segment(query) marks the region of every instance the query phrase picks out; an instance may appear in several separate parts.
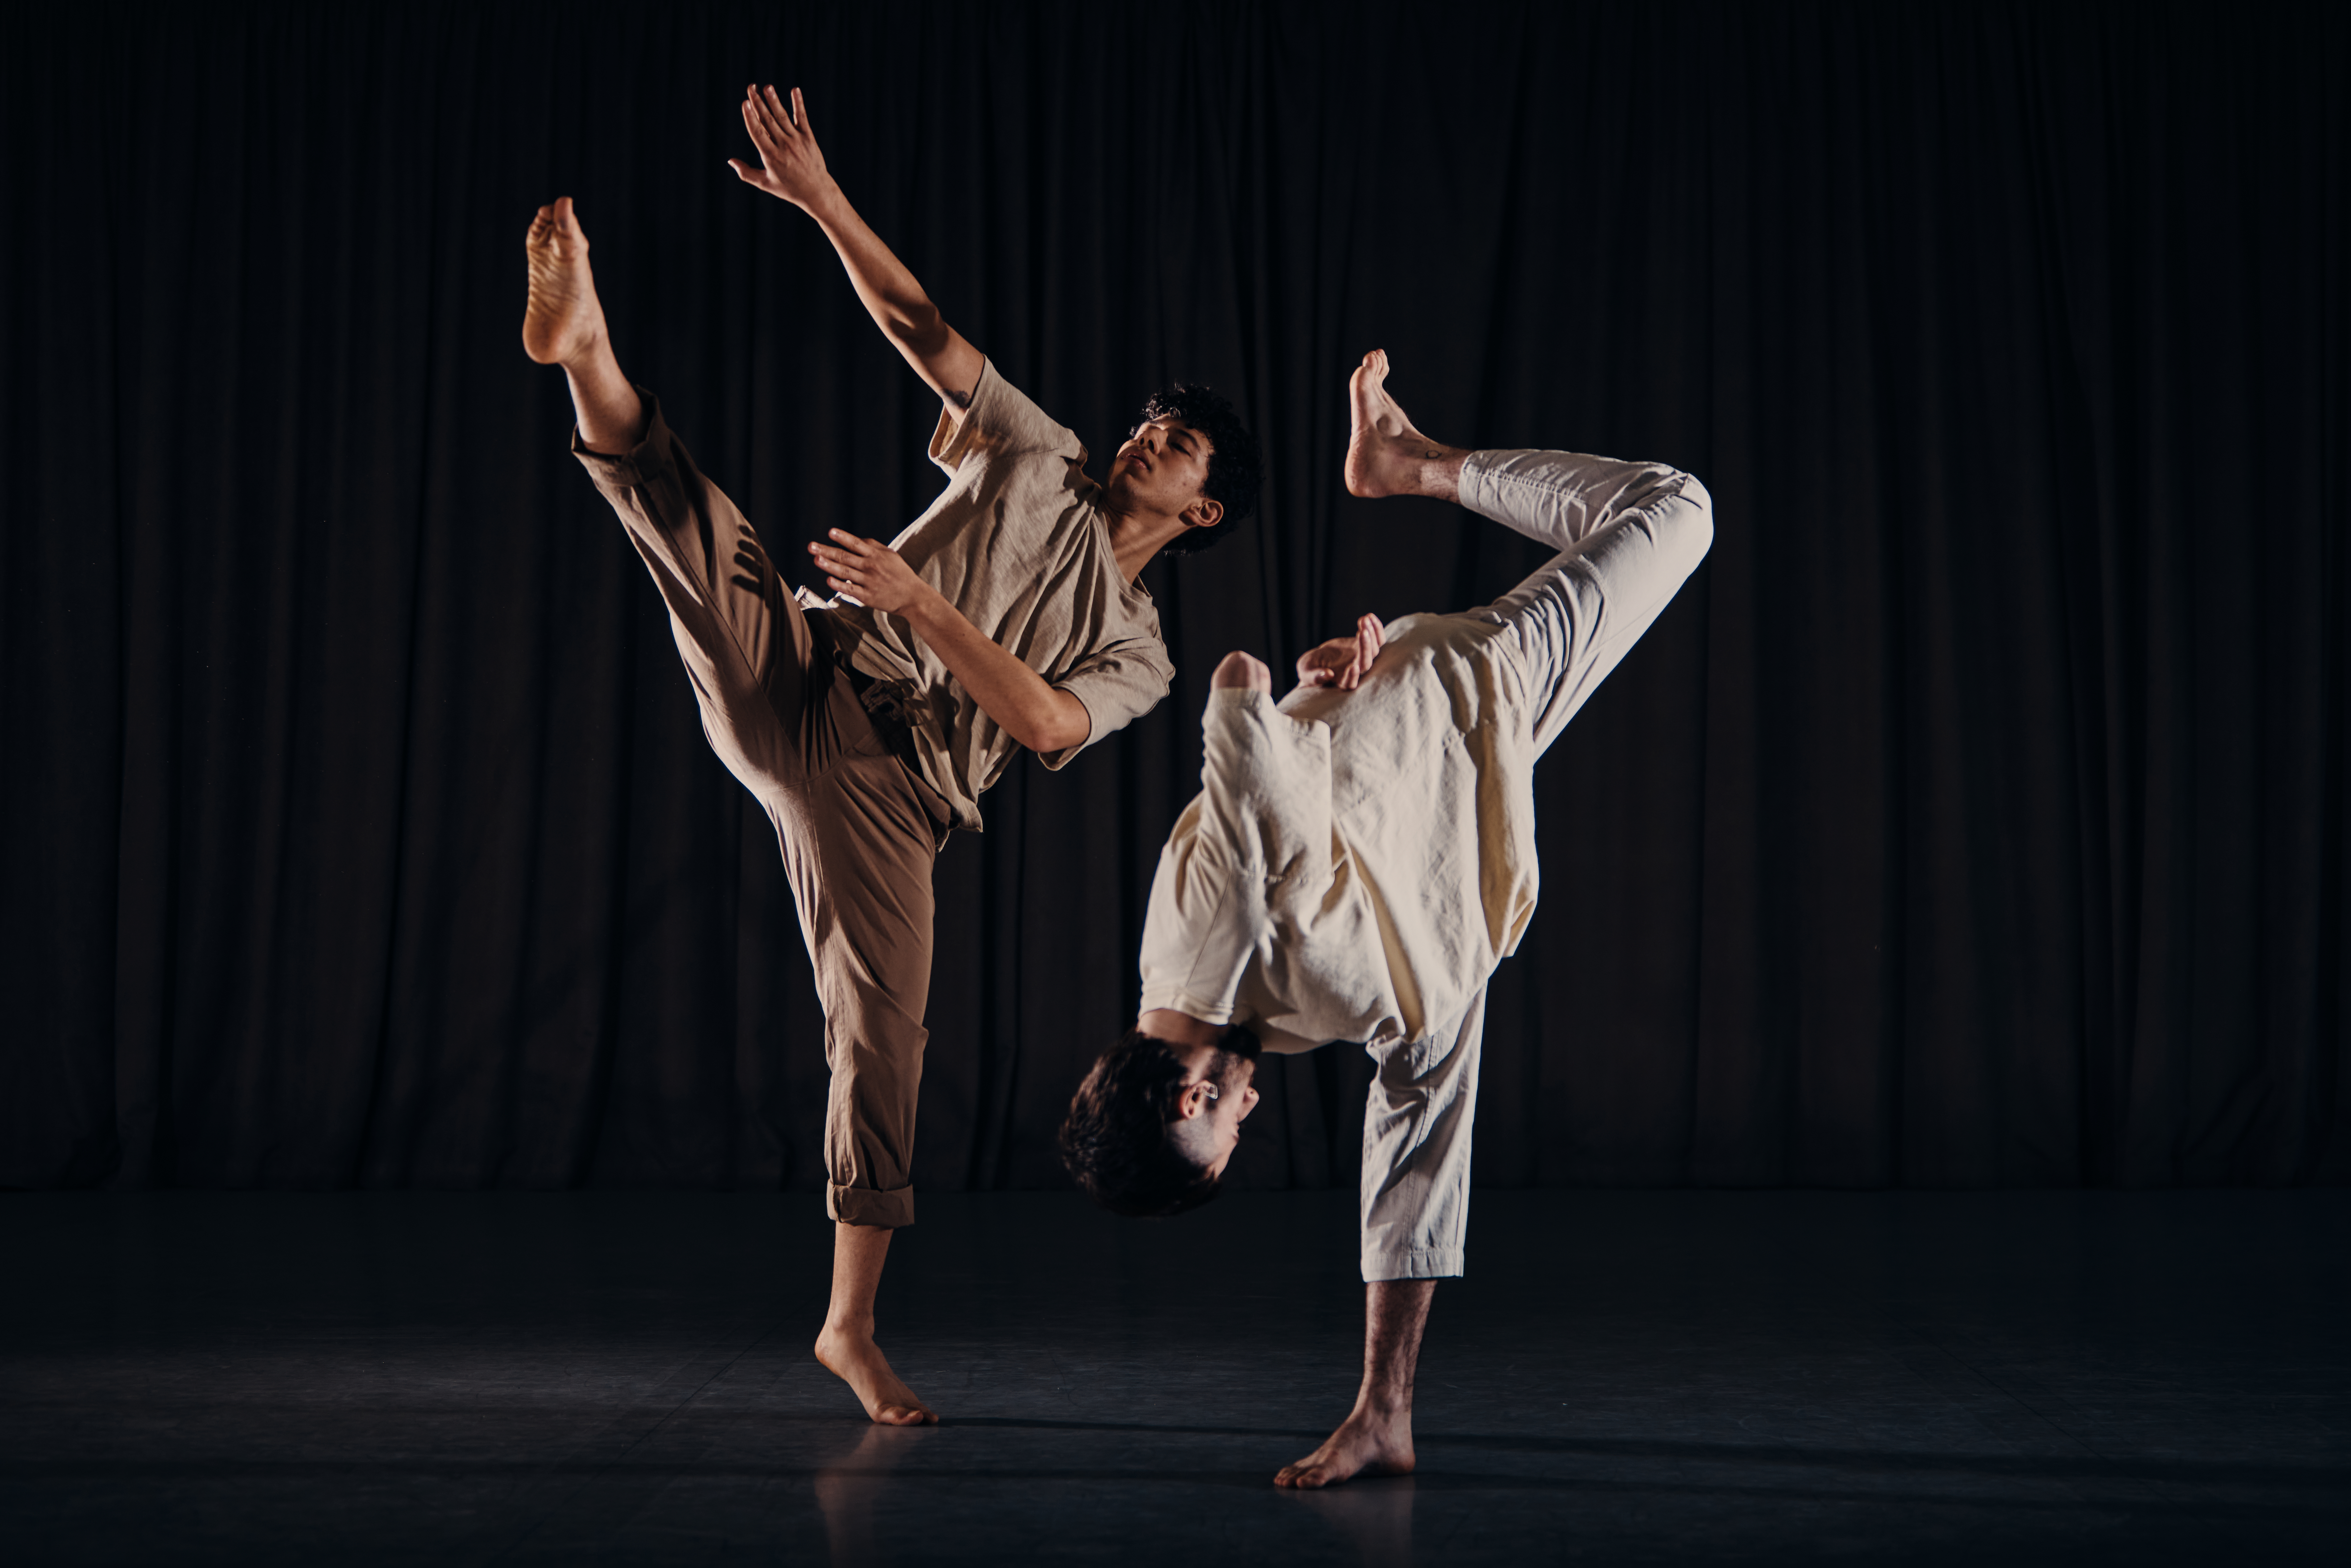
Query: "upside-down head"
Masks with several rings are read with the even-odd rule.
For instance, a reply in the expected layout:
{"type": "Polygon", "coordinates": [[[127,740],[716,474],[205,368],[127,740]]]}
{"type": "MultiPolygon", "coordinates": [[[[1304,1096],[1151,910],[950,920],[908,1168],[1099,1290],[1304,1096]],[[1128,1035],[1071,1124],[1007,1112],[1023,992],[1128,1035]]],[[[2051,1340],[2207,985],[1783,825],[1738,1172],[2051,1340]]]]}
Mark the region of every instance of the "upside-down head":
{"type": "Polygon", "coordinates": [[[1058,1135],[1064,1164],[1087,1192],[1113,1212],[1132,1217],[1169,1217],[1197,1207],[1214,1198],[1243,1121],[1259,1099],[1252,1082],[1259,1044],[1247,1029],[1233,1027],[1214,1046],[1186,1048],[1131,1029],[1102,1052],[1080,1085],[1058,1135]]]}

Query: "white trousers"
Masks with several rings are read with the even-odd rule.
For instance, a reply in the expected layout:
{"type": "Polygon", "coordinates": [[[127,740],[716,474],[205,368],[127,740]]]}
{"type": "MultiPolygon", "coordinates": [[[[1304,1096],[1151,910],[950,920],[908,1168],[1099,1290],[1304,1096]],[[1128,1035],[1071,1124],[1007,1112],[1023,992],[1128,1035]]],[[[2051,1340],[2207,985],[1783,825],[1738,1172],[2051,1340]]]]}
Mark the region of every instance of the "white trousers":
{"type": "MultiPolygon", "coordinates": [[[[1465,461],[1458,495],[1462,505],[1562,552],[1508,594],[1469,616],[1506,630],[1479,645],[1508,664],[1521,693],[1529,744],[1520,755],[1539,758],[1695,570],[1712,540],[1710,499],[1696,478],[1664,466],[1550,451],[1480,451],[1465,461]]],[[[1366,1281],[1458,1276],[1465,1271],[1472,1137],[1486,994],[1482,985],[1463,1013],[1430,1021],[1413,1040],[1369,1050],[1377,1068],[1367,1097],[1360,1195],[1363,1275],[1366,1281]]]]}

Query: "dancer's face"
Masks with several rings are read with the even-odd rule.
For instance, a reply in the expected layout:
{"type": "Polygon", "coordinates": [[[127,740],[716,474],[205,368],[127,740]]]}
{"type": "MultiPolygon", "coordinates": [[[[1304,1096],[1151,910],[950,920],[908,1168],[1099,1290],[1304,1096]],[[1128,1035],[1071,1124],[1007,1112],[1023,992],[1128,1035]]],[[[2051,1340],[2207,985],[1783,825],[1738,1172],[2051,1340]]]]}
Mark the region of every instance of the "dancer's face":
{"type": "Polygon", "coordinates": [[[1171,415],[1137,427],[1113,457],[1107,487],[1113,509],[1123,512],[1144,511],[1167,516],[1185,514],[1194,524],[1221,518],[1222,507],[1202,493],[1214,449],[1208,436],[1171,415]]]}
{"type": "Polygon", "coordinates": [[[1217,1048],[1203,1070],[1203,1082],[1213,1087],[1213,1093],[1197,1095],[1205,1103],[1200,1106],[1190,1138],[1196,1155],[1205,1155],[1212,1175],[1222,1176],[1240,1138],[1240,1125],[1255,1109],[1260,1097],[1253,1082],[1257,1063],[1253,1056],[1217,1048]]]}

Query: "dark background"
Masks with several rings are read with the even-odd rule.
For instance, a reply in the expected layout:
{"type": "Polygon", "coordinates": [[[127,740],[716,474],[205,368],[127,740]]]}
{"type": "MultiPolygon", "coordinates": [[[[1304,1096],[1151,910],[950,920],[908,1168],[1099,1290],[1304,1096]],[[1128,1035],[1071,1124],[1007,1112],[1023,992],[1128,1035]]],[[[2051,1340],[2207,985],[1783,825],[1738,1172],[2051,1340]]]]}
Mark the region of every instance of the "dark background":
{"type": "MultiPolygon", "coordinates": [[[[968,337],[1102,454],[1147,390],[1179,375],[1228,390],[1270,447],[1264,514],[1220,550],[1149,573],[1183,675],[1166,705],[1054,777],[1024,760],[946,853],[917,1181],[932,1188],[1060,1186],[1050,1134],[1082,1062],[1128,1016],[1140,916],[1160,836],[1195,785],[1207,671],[1232,645],[1283,660],[1361,612],[1459,608],[1508,588],[1533,548],[1452,508],[1343,497],[1344,373],[1366,347],[1390,349],[1404,404],[1442,440],[1588,448],[1692,469],[1718,503],[1713,557],[1550,756],[1538,780],[1547,897],[1490,1009],[1477,1169],[1487,1185],[2134,1185],[2342,1182],[2351,1171],[2346,1016],[2346,10],[2221,5],[968,5],[0,7],[0,1186],[814,1186],[825,1071],[805,959],[767,823],[708,752],[653,587],[571,458],[562,379],[520,355],[521,234],[537,203],[577,197],[622,359],[785,559],[830,524],[888,537],[936,490],[921,452],[935,406],[868,323],[814,225],[734,180],[744,81],[802,85],[834,172],[968,337]]],[[[1249,1186],[1352,1185],[1364,1062],[1341,1047],[1273,1069],[1237,1171],[1249,1186]]]]}

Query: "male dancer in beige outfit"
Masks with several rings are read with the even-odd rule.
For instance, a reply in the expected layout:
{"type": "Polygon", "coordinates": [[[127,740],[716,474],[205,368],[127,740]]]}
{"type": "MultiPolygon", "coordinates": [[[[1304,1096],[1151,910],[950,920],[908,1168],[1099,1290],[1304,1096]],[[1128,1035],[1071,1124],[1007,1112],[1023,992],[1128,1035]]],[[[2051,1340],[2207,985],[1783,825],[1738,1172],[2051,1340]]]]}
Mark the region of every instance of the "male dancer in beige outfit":
{"type": "Polygon", "coordinates": [[[1138,1023],[1100,1059],[1075,1097],[1062,1142],[1072,1172],[1110,1207],[1136,1215],[1177,1213],[1211,1197],[1258,1094],[1251,1085],[1258,1050],[1304,1051],[1331,1040],[1363,1041],[1378,1066],[1368,1097],[1361,1179],[1362,1270],[1367,1288],[1365,1368],[1355,1409],[1318,1451],[1279,1473],[1277,1485],[1308,1487],[1412,1469],[1411,1379],[1436,1279],[1464,1271],[1470,1147],[1486,984],[1519,942],[1537,901],[1531,767],[1700,561],[1711,539],[1710,501],[1698,480],[1668,467],[1558,452],[1462,451],[1426,440],[1385,392],[1386,356],[1374,350],[1353,375],[1346,484],[1356,496],[1420,495],[1455,500],[1561,552],[1501,601],[1461,614],[1361,619],[1356,632],[1301,657],[1299,688],[1276,705],[1267,666],[1240,652],[1218,666],[1204,720],[1204,789],[1171,831],[1153,889],[1143,943],[1138,1023]]]}
{"type": "Polygon", "coordinates": [[[749,89],[741,110],[761,162],[729,162],[741,180],[801,208],[822,227],[876,323],[944,403],[930,455],[950,476],[940,500],[889,546],[838,528],[808,549],[837,598],[789,592],[749,524],[669,431],[657,403],[620,371],[569,198],[541,208],[527,236],[530,286],[523,339],[530,358],[565,369],[578,417],[574,450],[618,513],[664,596],[712,747],[775,821],[826,1016],[828,1210],[836,1221],[832,1299],[816,1352],[880,1423],[915,1425],[937,1418],[894,1374],[874,1340],[873,1299],[893,1228],[912,1222],[911,1154],[931,951],[933,858],[948,829],[979,827],[977,799],[1023,746],[1054,768],[1157,703],[1172,674],[1150,597],[1134,580],[1154,555],[1201,542],[1247,512],[1256,492],[1254,441],[1216,394],[1179,386],[1154,400],[1100,486],[1083,474],[1084,447],[1017,391],[953,328],[828,176],[797,89],[787,106],[772,87],[749,89]]]}

